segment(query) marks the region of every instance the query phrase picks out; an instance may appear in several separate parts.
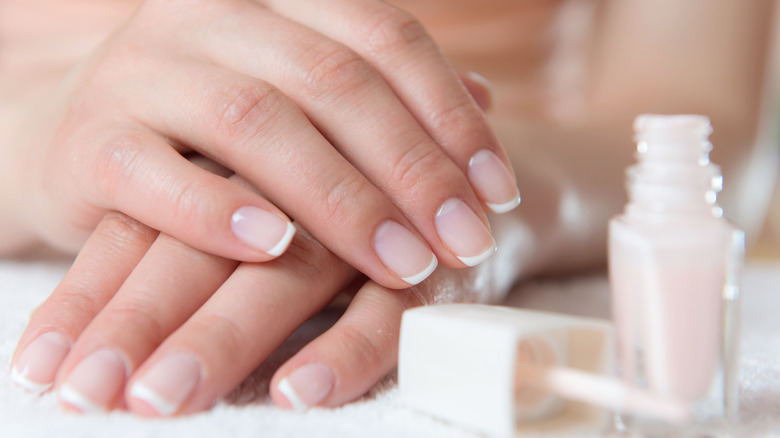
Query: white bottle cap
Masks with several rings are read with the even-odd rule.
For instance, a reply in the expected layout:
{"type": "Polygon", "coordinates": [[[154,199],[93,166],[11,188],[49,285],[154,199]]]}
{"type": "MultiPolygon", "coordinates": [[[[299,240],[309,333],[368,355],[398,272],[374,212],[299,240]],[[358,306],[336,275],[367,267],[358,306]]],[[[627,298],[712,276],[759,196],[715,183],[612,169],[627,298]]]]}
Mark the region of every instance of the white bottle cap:
{"type": "Polygon", "coordinates": [[[607,411],[588,404],[565,400],[557,395],[556,384],[542,370],[556,370],[568,376],[567,369],[578,370],[584,375],[612,373],[612,346],[611,325],[608,321],[494,306],[467,304],[449,304],[410,309],[403,316],[400,339],[398,375],[401,398],[407,405],[447,421],[479,432],[502,436],[512,436],[521,429],[548,430],[555,427],[556,432],[571,432],[604,428],[608,420],[607,411]],[[550,384],[551,391],[537,385],[550,384]]]}

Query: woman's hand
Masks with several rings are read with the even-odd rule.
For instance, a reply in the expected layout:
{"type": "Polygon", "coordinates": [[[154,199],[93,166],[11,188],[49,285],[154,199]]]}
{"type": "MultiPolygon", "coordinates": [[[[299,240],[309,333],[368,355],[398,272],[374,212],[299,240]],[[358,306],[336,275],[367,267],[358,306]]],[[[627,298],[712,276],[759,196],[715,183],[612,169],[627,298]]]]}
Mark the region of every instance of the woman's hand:
{"type": "Polygon", "coordinates": [[[7,176],[12,187],[27,187],[12,213],[29,233],[54,246],[75,252],[107,211],[116,210],[204,252],[241,261],[264,262],[281,254],[292,239],[291,216],[332,252],[385,287],[401,288],[421,282],[440,261],[451,268],[476,265],[495,251],[483,207],[501,212],[517,204],[518,194],[508,160],[473,99],[418,20],[378,0],[191,1],[149,0],[87,60],[80,64],[42,107],[21,127],[13,143],[15,160],[21,163],[7,176]],[[193,165],[184,157],[193,152],[204,154],[248,180],[264,197],[193,165]]]}
{"type": "Polygon", "coordinates": [[[124,407],[144,415],[169,415],[202,411],[233,389],[276,349],[296,328],[329,303],[349,283],[357,284],[357,291],[347,311],[333,327],[306,346],[279,369],[271,381],[271,396],[278,406],[304,409],[313,406],[337,406],[360,397],[395,366],[401,312],[410,307],[434,302],[497,300],[511,283],[490,270],[501,257],[469,270],[440,270],[424,283],[405,291],[394,291],[357,277],[354,270],[300,229],[287,253],[268,263],[240,263],[197,251],[122,214],[110,213],[103,219],[68,273],[45,303],[37,309],[19,343],[12,363],[14,380],[29,390],[44,392],[54,383],[61,401],[83,411],[98,411],[124,407]],[[110,258],[112,270],[104,266],[110,258]]]}

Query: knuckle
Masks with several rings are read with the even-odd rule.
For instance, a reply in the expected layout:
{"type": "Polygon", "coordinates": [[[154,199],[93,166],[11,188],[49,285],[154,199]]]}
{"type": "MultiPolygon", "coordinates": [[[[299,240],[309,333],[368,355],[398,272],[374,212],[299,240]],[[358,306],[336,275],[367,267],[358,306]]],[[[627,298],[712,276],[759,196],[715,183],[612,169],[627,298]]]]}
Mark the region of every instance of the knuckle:
{"type": "Polygon", "coordinates": [[[56,309],[57,319],[61,321],[91,321],[94,316],[103,308],[102,304],[97,297],[98,295],[91,278],[85,277],[86,278],[76,279],[68,282],[67,286],[63,285],[59,286],[44,304],[35,309],[32,315],[32,321],[40,321],[46,323],[51,323],[52,310],[56,309]]]}
{"type": "Polygon", "coordinates": [[[326,41],[321,42],[310,49],[311,59],[304,82],[306,94],[312,98],[319,98],[345,90],[353,89],[367,83],[372,76],[373,70],[369,64],[356,53],[336,43],[326,41]]]}
{"type": "Polygon", "coordinates": [[[228,143],[238,142],[245,143],[267,129],[269,125],[283,110],[288,101],[281,91],[274,87],[266,84],[252,83],[248,84],[244,83],[230,86],[225,92],[218,93],[219,99],[214,112],[217,116],[216,125],[217,133],[228,143]]]}
{"type": "Polygon", "coordinates": [[[365,28],[365,40],[370,51],[377,54],[393,54],[414,46],[429,43],[431,40],[423,24],[414,16],[400,9],[389,7],[381,10],[369,21],[365,28]]]}
{"type": "Polygon", "coordinates": [[[100,234],[104,235],[112,242],[114,247],[126,247],[140,241],[150,245],[157,236],[157,232],[138,221],[124,214],[114,211],[109,211],[103,218],[99,226],[100,234]]]}
{"type": "Polygon", "coordinates": [[[325,279],[331,277],[335,272],[332,263],[339,262],[331,252],[320,243],[304,233],[299,232],[293,240],[289,249],[286,251],[284,256],[279,258],[278,262],[294,274],[297,278],[318,278],[325,279]]]}
{"type": "Polygon", "coordinates": [[[114,204],[122,189],[128,186],[128,181],[132,180],[139,170],[143,169],[144,153],[144,139],[137,135],[127,134],[106,142],[98,149],[95,159],[95,168],[98,174],[96,181],[100,181],[102,194],[110,204],[114,204]]]}
{"type": "Polygon", "coordinates": [[[370,208],[366,194],[370,191],[369,182],[359,172],[348,172],[332,184],[325,188],[325,192],[320,196],[318,212],[322,223],[334,223],[338,224],[351,223],[354,215],[363,210],[368,206],[370,208]]]}
{"type": "Polygon", "coordinates": [[[130,330],[135,342],[143,340],[146,344],[156,346],[167,332],[161,321],[156,317],[156,313],[152,311],[155,305],[138,300],[131,300],[118,305],[111,309],[107,320],[112,322],[111,326],[119,328],[120,333],[130,330]]]}
{"type": "Polygon", "coordinates": [[[195,180],[183,181],[174,188],[170,194],[169,208],[171,208],[171,214],[174,219],[175,223],[204,223],[204,219],[209,217],[208,210],[212,204],[204,201],[208,197],[204,196],[208,189],[202,182],[195,180]]]}
{"type": "Polygon", "coordinates": [[[350,361],[356,363],[361,363],[367,369],[379,369],[387,361],[387,357],[391,349],[385,348],[379,344],[379,339],[370,338],[367,330],[351,326],[343,326],[340,331],[340,335],[344,346],[343,351],[347,351],[351,356],[350,361]]]}
{"type": "Polygon", "coordinates": [[[475,108],[473,103],[464,95],[449,105],[439,108],[433,110],[428,119],[433,132],[465,132],[464,127],[473,127],[477,123],[482,122],[481,116],[475,108]]]}
{"type": "Polygon", "coordinates": [[[441,174],[440,170],[445,159],[441,151],[427,144],[425,140],[418,144],[410,146],[394,163],[392,169],[391,180],[396,181],[398,185],[396,189],[406,196],[415,196],[418,191],[430,184],[426,182],[431,180],[432,175],[441,174]]]}
{"type": "Polygon", "coordinates": [[[214,340],[209,344],[216,349],[217,354],[227,363],[243,363],[247,352],[254,343],[248,333],[247,334],[236,321],[227,316],[218,314],[211,314],[202,318],[192,330],[192,333],[209,333],[209,340],[214,340]]]}

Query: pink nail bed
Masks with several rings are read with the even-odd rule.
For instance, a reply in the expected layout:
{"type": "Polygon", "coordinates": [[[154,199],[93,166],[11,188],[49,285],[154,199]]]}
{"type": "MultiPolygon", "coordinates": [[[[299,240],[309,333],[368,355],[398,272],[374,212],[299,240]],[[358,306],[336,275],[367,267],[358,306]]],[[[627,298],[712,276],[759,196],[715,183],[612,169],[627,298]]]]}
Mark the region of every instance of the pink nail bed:
{"type": "Polygon", "coordinates": [[[301,412],[306,410],[322,401],[330,392],[334,384],[334,377],[330,369],[325,365],[317,363],[312,363],[301,366],[279,382],[278,388],[285,396],[295,410],[301,412]]]}
{"type": "Polygon", "coordinates": [[[520,202],[520,195],[515,181],[510,171],[494,152],[484,149],[476,153],[469,162],[468,177],[475,190],[489,208],[495,213],[503,213],[513,210],[520,202]]]}
{"type": "Polygon", "coordinates": [[[444,202],[437,213],[435,219],[436,229],[440,238],[458,258],[467,266],[474,266],[481,263],[494,254],[496,250],[496,244],[490,232],[471,208],[462,201],[456,198],[451,198],[444,202]]]}
{"type": "Polygon", "coordinates": [[[192,392],[200,380],[201,370],[200,362],[189,354],[177,354],[163,358],[155,364],[138,380],[132,386],[130,390],[130,397],[143,401],[149,405],[159,414],[163,416],[169,416],[176,413],[192,392]]]}
{"type": "Polygon", "coordinates": [[[72,370],[65,381],[60,387],[58,393],[60,400],[86,413],[109,411],[114,401],[124,385],[126,377],[126,371],[125,364],[118,354],[110,350],[99,350],[83,358],[72,370]]]}
{"type": "Polygon", "coordinates": [[[231,218],[231,227],[234,234],[247,245],[273,256],[279,256],[287,249],[294,236],[296,230],[293,224],[274,214],[253,206],[245,206],[238,209],[231,218]]]}
{"type": "Polygon", "coordinates": [[[408,230],[396,222],[388,219],[378,227],[374,239],[374,247],[377,254],[385,266],[409,284],[414,285],[420,283],[434,271],[438,263],[437,259],[427,245],[408,230]]]}
{"type": "Polygon", "coordinates": [[[28,392],[39,394],[45,392],[52,386],[59,368],[62,362],[70,350],[70,343],[62,334],[55,332],[49,332],[41,335],[30,343],[21,354],[11,370],[11,381],[28,392]]]}

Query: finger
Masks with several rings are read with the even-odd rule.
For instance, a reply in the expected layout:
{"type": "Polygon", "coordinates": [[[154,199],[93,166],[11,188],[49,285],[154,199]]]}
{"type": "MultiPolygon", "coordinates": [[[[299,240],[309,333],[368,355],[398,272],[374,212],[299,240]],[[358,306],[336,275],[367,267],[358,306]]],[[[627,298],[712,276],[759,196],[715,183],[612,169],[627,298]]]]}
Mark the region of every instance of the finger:
{"type": "MultiPolygon", "coordinates": [[[[161,76],[156,85],[144,90],[149,92],[148,99],[161,109],[171,100],[186,105],[186,109],[167,112],[159,117],[149,118],[140,107],[136,109],[139,118],[158,129],[168,129],[180,141],[202,147],[206,154],[230,167],[256,187],[298,221],[321,242],[355,267],[388,287],[401,288],[420,282],[435,268],[437,260],[432,251],[394,204],[332,147],[295,104],[277,89],[266,82],[198,63],[177,70],[189,77],[187,84],[161,76]],[[201,92],[195,101],[190,90],[193,86],[201,92]],[[216,144],[223,149],[214,150],[216,144]]],[[[490,247],[492,239],[487,231],[475,235],[489,242],[481,245],[490,247]]],[[[482,226],[474,216],[471,220],[482,226]]]]}
{"type": "MultiPolygon", "coordinates": [[[[393,201],[426,240],[444,265],[455,267],[477,264],[493,253],[494,242],[490,234],[487,219],[465,175],[423,128],[385,81],[360,55],[342,44],[328,39],[306,27],[258,8],[255,12],[247,11],[232,18],[235,25],[247,30],[249,37],[239,36],[234,32],[214,32],[214,38],[202,42],[206,55],[219,64],[272,83],[293,100],[324,135],[360,172],[393,201]],[[217,44],[231,46],[240,56],[221,50],[217,44]],[[285,29],[277,32],[259,32],[260,29],[285,29]],[[445,208],[455,202],[459,203],[457,209],[445,208]]],[[[303,224],[319,238],[313,225],[303,224]]]]}
{"type": "Polygon", "coordinates": [[[495,96],[493,88],[489,81],[484,77],[474,72],[470,71],[468,72],[458,72],[458,75],[469,93],[480,108],[486,113],[492,110],[495,104],[495,96]]]}
{"type": "Polygon", "coordinates": [[[411,15],[380,0],[359,1],[349,0],[312,0],[302,9],[298,3],[285,0],[261,0],[270,8],[352,48],[378,70],[410,111],[430,135],[468,176],[472,186],[488,208],[497,213],[512,210],[519,202],[519,195],[511,163],[486,120],[455,72],[420,22],[411,15]]]}
{"type": "Polygon", "coordinates": [[[206,409],[236,386],[291,334],[302,323],[329,302],[350,279],[354,271],[315,241],[299,232],[289,251],[276,260],[261,264],[242,264],[201,309],[163,343],[132,377],[127,394],[127,404],[134,412],[146,415],[170,415],[174,413],[189,413],[206,409]]]}
{"type": "Polygon", "coordinates": [[[169,101],[182,102],[190,110],[168,112],[161,117],[143,117],[148,111],[137,111],[138,116],[158,130],[170,129],[166,133],[222,159],[313,233],[320,241],[380,283],[392,287],[408,287],[390,279],[375,264],[376,257],[363,257],[353,249],[376,249],[383,264],[401,278],[420,281],[435,263],[429,255],[399,256],[389,244],[377,242],[388,228],[379,226],[387,220],[380,197],[368,203],[358,201],[357,191],[375,192],[364,179],[338,165],[337,186],[323,177],[332,171],[333,159],[321,161],[312,157],[333,154],[327,142],[294,142],[295,137],[278,140],[284,127],[300,130],[298,138],[316,130],[299,126],[309,119],[367,179],[389,197],[420,233],[444,264],[455,267],[478,264],[494,252],[494,243],[482,209],[465,176],[416,121],[383,80],[352,51],[304,27],[259,9],[246,8],[218,20],[218,27],[206,23],[208,39],[198,40],[209,59],[229,68],[271,82],[303,109],[291,120],[285,117],[291,110],[279,91],[265,92],[258,86],[252,90],[216,88],[214,83],[196,89],[212,91],[218,112],[202,105],[203,98],[192,99],[191,85],[165,84],[172,91],[161,104],[169,101]],[[300,202],[301,194],[320,186],[328,191],[313,204],[300,202]],[[301,180],[282,184],[292,168],[301,180]],[[252,159],[247,155],[256,151],[261,144],[263,157],[252,159]],[[300,187],[312,175],[314,180],[308,187],[300,187]],[[351,237],[360,240],[354,244],[346,244],[351,237]],[[413,269],[404,266],[414,259],[413,269]],[[241,34],[228,30],[245,29],[241,34]],[[267,144],[275,139],[279,145],[267,144]]]}
{"type": "Polygon", "coordinates": [[[94,174],[80,180],[90,183],[79,188],[84,193],[92,193],[92,198],[100,200],[105,208],[118,209],[155,229],[160,230],[206,252],[238,260],[265,261],[280,255],[288,246],[296,229],[283,213],[271,203],[249,190],[201,168],[187,160],[159,138],[147,132],[135,131],[111,131],[101,135],[96,152],[83,159],[95,164],[86,168],[94,170],[94,174]]]}
{"type": "Polygon", "coordinates": [[[369,281],[357,293],[346,312],[332,328],[311,342],[279,369],[271,380],[271,397],[278,406],[302,411],[314,406],[335,407],[356,399],[363,395],[396,366],[401,316],[405,309],[423,304],[417,294],[410,290],[399,292],[389,290],[369,281]]]}
{"type": "Polygon", "coordinates": [[[123,389],[127,378],[154,350],[162,341],[188,319],[229,276],[239,263],[198,251],[166,235],[160,235],[144,257],[112,298],[81,334],[60,369],[57,380],[58,396],[62,403],[85,412],[106,411],[123,404],[123,389]]]}
{"type": "Polygon", "coordinates": [[[104,217],[84,246],[69,271],[47,299],[34,313],[18,343],[11,362],[11,374],[13,382],[30,392],[41,393],[49,389],[55,380],[56,374],[72,345],[92,319],[101,311],[151,245],[157,232],[121,214],[109,213],[104,217]],[[111,260],[110,269],[106,269],[106,260],[111,260]]]}

